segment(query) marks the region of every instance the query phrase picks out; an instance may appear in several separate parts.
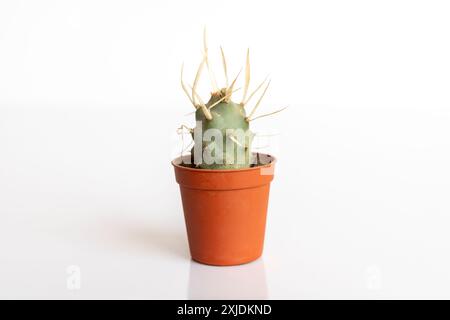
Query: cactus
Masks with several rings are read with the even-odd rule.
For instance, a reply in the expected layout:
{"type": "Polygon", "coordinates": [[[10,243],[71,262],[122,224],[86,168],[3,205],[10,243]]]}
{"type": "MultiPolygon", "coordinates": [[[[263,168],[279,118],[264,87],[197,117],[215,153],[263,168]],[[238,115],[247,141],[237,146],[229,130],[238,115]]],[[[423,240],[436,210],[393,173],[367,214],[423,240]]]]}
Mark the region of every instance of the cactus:
{"type": "Polygon", "coordinates": [[[223,68],[226,82],[226,86],[219,89],[208,60],[208,50],[205,29],[204,36],[204,55],[195,77],[193,84],[189,91],[183,80],[183,65],[181,71],[181,86],[196,110],[195,113],[196,127],[192,129],[188,128],[194,141],[194,146],[191,150],[191,161],[197,168],[206,169],[237,169],[250,167],[256,163],[256,158],[251,151],[251,146],[254,135],[250,129],[250,121],[282,111],[284,108],[271,113],[255,117],[253,116],[266,92],[270,83],[267,78],[258,85],[251,94],[247,95],[250,82],[250,73],[249,50],[247,50],[247,55],[245,71],[245,80],[242,99],[239,103],[232,101],[232,96],[235,91],[234,87],[241,71],[229,85],[226,60],[224,52],[221,47],[223,68]],[[212,92],[208,102],[204,103],[196,90],[202,71],[205,65],[208,71],[212,87],[212,92]],[[265,84],[264,90],[253,108],[248,114],[245,107],[252,98],[265,84]]]}

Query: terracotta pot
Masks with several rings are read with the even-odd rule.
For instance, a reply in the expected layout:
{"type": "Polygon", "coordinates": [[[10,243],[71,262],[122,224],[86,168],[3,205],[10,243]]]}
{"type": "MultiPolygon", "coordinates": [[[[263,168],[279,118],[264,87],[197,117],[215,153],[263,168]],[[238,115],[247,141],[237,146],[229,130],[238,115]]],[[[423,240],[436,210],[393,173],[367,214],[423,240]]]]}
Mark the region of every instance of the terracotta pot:
{"type": "Polygon", "coordinates": [[[265,165],[250,168],[234,170],[215,170],[197,169],[181,165],[183,158],[178,158],[172,161],[175,170],[176,180],[179,184],[181,193],[190,251],[192,258],[201,263],[224,266],[229,265],[236,265],[251,262],[262,255],[270,184],[273,178],[275,158],[269,155],[259,154],[264,161],[265,165]]]}

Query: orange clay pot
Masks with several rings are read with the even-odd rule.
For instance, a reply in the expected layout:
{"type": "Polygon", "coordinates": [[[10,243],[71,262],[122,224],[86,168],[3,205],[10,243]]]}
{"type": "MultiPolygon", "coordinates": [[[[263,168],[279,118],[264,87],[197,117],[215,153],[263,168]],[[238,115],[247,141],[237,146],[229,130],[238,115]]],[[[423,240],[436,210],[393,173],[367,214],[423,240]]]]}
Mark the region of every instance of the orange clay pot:
{"type": "Polygon", "coordinates": [[[266,159],[267,164],[250,168],[234,170],[217,170],[197,169],[179,165],[183,162],[181,157],[172,161],[175,171],[176,179],[180,187],[191,257],[201,263],[222,266],[244,264],[252,261],[262,256],[270,183],[273,179],[275,158],[269,155],[259,154],[266,159]]]}

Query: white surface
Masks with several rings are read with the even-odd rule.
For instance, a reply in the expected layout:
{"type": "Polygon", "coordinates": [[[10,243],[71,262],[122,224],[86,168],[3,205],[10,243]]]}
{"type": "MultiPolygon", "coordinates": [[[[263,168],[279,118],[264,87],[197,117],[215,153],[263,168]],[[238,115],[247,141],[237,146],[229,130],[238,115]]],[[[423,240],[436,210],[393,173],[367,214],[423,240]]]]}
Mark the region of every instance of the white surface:
{"type": "Polygon", "coordinates": [[[164,3],[100,1],[1,1],[0,14],[0,298],[288,298],[450,298],[449,214],[450,170],[450,79],[449,6],[445,1],[313,2],[229,4],[217,11],[217,3],[164,3]],[[179,87],[179,67],[182,60],[186,62],[186,78],[191,78],[199,58],[203,23],[208,24],[212,51],[223,43],[234,73],[242,63],[247,43],[252,47],[254,83],[270,71],[273,87],[259,112],[267,112],[288,104],[290,109],[278,116],[255,121],[254,128],[258,133],[275,132],[270,149],[279,158],[270,198],[264,258],[245,266],[221,268],[200,265],[190,261],[178,188],[169,161],[179,150],[174,129],[182,123],[191,123],[190,108],[179,87]],[[68,266],[79,266],[82,286],[77,290],[68,290],[68,266]],[[222,16],[231,16],[245,24],[222,24],[222,16]]]}
{"type": "Polygon", "coordinates": [[[156,149],[166,151],[166,142],[155,142],[153,129],[149,124],[153,111],[149,108],[127,107],[83,109],[79,108],[1,109],[1,176],[0,273],[0,297],[86,298],[205,298],[209,297],[326,298],[390,298],[449,297],[449,209],[450,110],[360,109],[297,105],[299,119],[279,116],[284,126],[282,151],[292,146],[297,148],[298,159],[286,157],[286,152],[281,153],[272,187],[264,258],[256,263],[234,268],[219,268],[203,266],[190,262],[179,195],[168,156],[157,157],[156,149]],[[66,267],[77,264],[81,269],[81,289],[73,292],[66,288],[66,267]],[[285,132],[298,132],[296,137],[285,132]]]}

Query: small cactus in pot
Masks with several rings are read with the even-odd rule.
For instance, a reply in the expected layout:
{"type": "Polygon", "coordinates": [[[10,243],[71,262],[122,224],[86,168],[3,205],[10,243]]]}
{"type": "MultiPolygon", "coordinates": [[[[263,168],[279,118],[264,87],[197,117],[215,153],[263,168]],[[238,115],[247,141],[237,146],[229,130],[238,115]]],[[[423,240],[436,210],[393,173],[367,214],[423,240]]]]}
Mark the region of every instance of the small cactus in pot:
{"type": "Polygon", "coordinates": [[[243,264],[254,260],[262,255],[270,186],[274,176],[275,158],[270,155],[251,152],[254,135],[250,129],[250,125],[253,120],[279,112],[283,109],[258,116],[254,115],[269,87],[270,81],[264,80],[250,92],[250,73],[249,50],[247,54],[244,84],[239,102],[234,101],[232,95],[237,91],[235,87],[241,72],[229,82],[225,55],[221,47],[222,61],[226,85],[219,88],[208,61],[208,49],[206,43],[206,35],[204,35],[204,48],[203,57],[191,86],[186,85],[183,79],[183,66],[181,70],[181,85],[189,100],[194,107],[196,124],[193,129],[182,124],[179,130],[188,130],[192,136],[194,144],[191,150],[191,155],[182,155],[172,161],[174,167],[176,180],[179,184],[191,256],[195,260],[202,263],[221,266],[243,264]],[[198,91],[199,80],[205,68],[208,72],[212,88],[210,97],[203,100],[198,91]],[[248,106],[253,103],[253,108],[248,106]]]}

